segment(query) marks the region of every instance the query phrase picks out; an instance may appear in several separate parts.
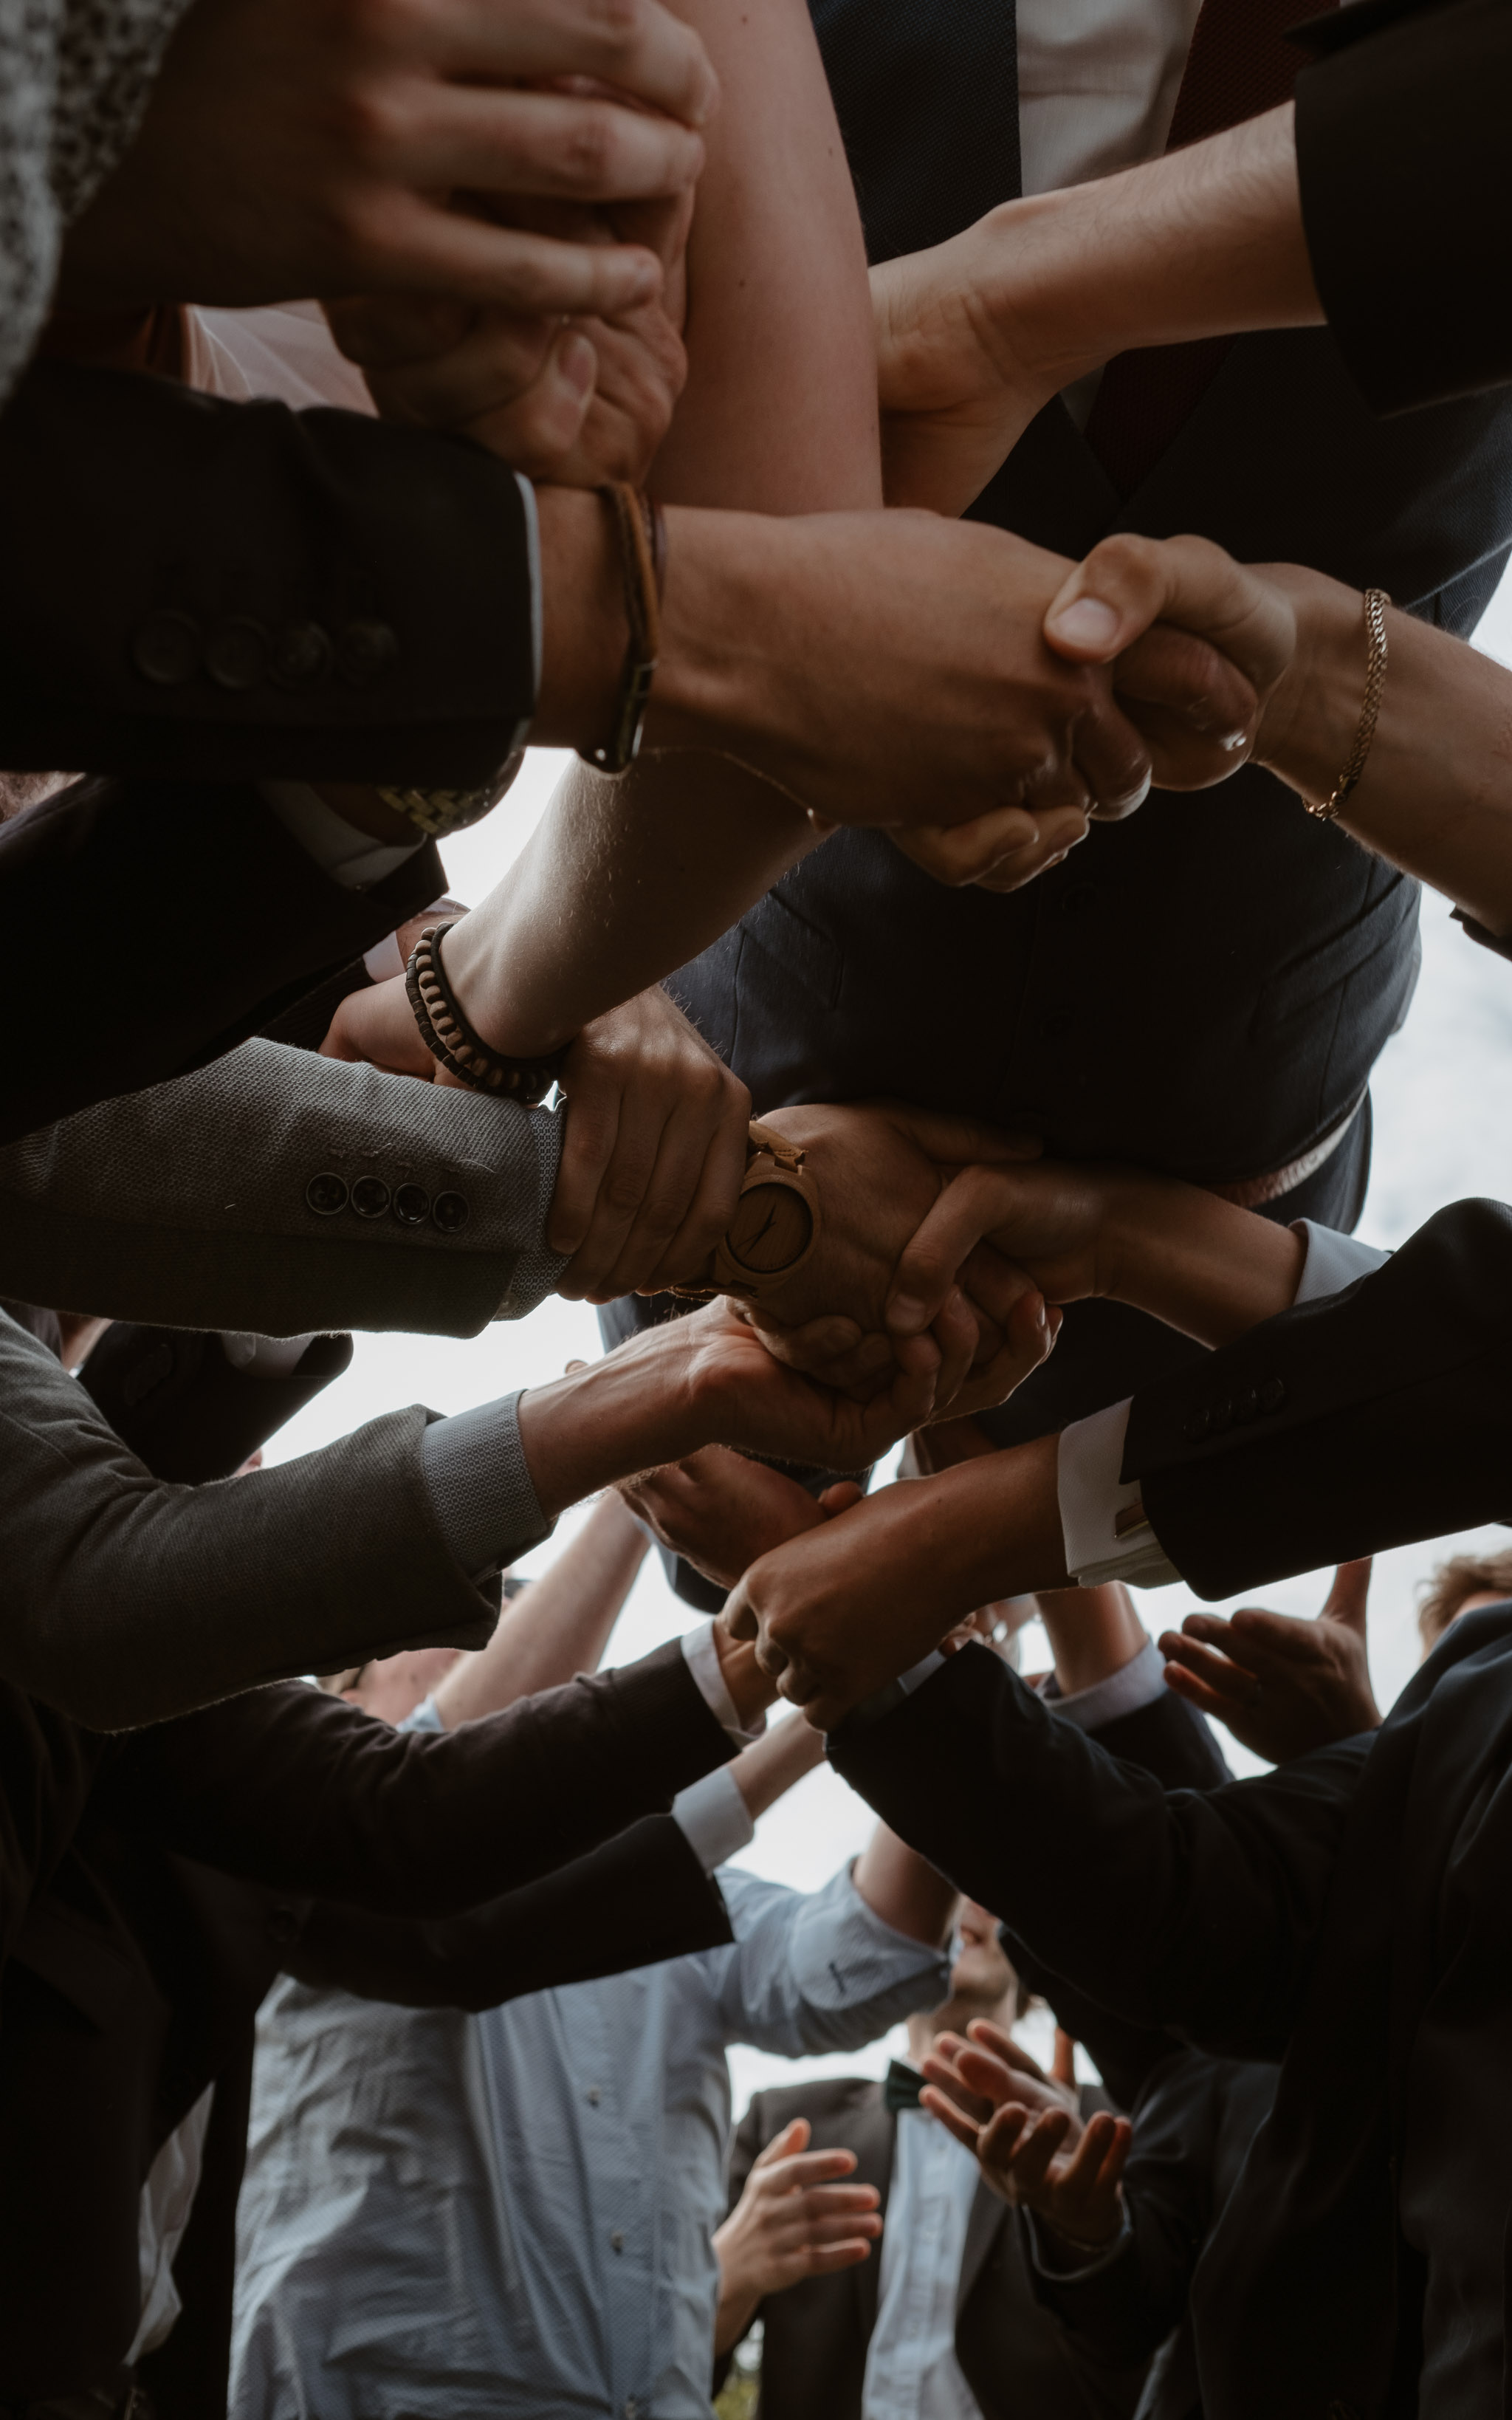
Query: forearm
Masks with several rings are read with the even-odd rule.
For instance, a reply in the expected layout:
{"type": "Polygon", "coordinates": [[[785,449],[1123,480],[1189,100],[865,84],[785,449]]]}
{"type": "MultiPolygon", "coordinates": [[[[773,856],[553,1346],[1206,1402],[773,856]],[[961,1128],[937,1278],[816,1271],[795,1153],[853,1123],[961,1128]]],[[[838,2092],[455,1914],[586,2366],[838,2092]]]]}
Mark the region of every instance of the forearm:
{"type": "Polygon", "coordinates": [[[873,1913],[899,1933],[933,1947],[944,1942],[952,1918],[958,1895],[953,1885],[884,1824],[879,1824],[853,1869],[853,1885],[873,1913]]]}
{"type": "MultiPolygon", "coordinates": [[[[1363,777],[1340,812],[1339,822],[1365,845],[1443,893],[1498,937],[1512,931],[1512,672],[1466,644],[1401,612],[1386,613],[1388,665],[1376,726],[1363,777]]],[[[1288,590],[1298,611],[1299,639],[1295,674],[1285,681],[1265,716],[1257,754],[1305,799],[1321,799],[1331,793],[1354,744],[1365,697],[1367,650],[1360,593],[1295,566],[1264,566],[1264,575],[1288,590]]]]}
{"type": "Polygon", "coordinates": [[[1322,319],[1303,231],[1290,106],[1287,105],[1215,137],[1090,184],[1003,207],[961,238],[962,265],[990,309],[1007,304],[1018,357],[1032,364],[1048,396],[1123,350],[1257,329],[1314,324],[1322,319]]]}
{"type": "Polygon", "coordinates": [[[1110,1178],[1099,1257],[1099,1293],[1139,1309],[1208,1345],[1221,1344],[1291,1307],[1305,1260],[1305,1244],[1288,1227],[1266,1220],[1196,1187],[1135,1172],[1110,1178]]]}
{"type": "Polygon", "coordinates": [[[436,1709],[447,1730],[500,1710],[517,1699],[594,1670],[647,1550],[646,1538],[617,1495],[603,1497],[579,1533],[520,1597],[506,1606],[488,1647],[456,1666],[432,1695],[436,1709]]]}
{"type": "Polygon", "coordinates": [[[713,2348],[717,2358],[729,2354],[748,2332],[764,2298],[762,2285],[740,2259],[737,2223],[732,2220],[715,2233],[713,2242],[721,2273],[713,2348]]]}

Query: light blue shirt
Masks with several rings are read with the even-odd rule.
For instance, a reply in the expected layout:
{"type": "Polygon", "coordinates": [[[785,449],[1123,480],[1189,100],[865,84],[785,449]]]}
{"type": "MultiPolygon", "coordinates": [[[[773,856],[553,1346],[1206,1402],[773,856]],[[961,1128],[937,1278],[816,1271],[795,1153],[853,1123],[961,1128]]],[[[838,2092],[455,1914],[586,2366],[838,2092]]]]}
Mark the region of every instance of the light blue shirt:
{"type": "Polygon", "coordinates": [[[969,2218],[980,2182],[977,2162],[927,2111],[900,2111],[879,2272],[877,2317],[869,2346],[862,2397],[862,2420],[980,2420],[980,2409],[961,2369],[955,2348],[957,2304],[969,2218]]]}
{"type": "Polygon", "coordinates": [[[736,1938],[733,1946],[517,2000],[483,2015],[400,2009],[281,1980],[262,2010],[244,2188],[230,2409],[235,2420],[708,2420],[717,2272],[711,2238],[724,2212],[732,2114],[726,2047],[743,2041],[783,2055],[858,2048],[949,1990],[948,1962],[884,1924],[857,1896],[847,1869],[805,1895],[725,1865],[717,1874],[736,1938]]]}

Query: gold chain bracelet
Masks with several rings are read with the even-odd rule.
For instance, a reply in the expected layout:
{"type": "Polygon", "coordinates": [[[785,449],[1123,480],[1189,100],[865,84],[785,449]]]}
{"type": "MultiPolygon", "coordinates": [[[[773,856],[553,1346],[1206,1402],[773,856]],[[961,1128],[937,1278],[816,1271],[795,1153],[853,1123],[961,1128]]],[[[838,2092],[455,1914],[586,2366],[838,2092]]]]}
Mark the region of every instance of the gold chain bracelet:
{"type": "Polygon", "coordinates": [[[1304,801],[1307,814],[1323,822],[1335,819],[1362,779],[1375,733],[1387,669],[1388,654],[1385,611],[1392,601],[1385,592],[1373,588],[1365,592],[1364,604],[1368,653],[1365,696],[1353,747],[1345,767],[1330,795],[1319,802],[1304,801]]]}

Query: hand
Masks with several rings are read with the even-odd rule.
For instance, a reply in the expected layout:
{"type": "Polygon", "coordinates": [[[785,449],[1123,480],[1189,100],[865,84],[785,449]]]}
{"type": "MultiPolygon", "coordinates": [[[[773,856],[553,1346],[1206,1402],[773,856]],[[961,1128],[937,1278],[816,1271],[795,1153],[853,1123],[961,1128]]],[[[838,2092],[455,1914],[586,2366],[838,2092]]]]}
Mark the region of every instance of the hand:
{"type": "Polygon", "coordinates": [[[527,198],[597,206],[687,194],[702,167],[702,129],[717,107],[717,84],[700,39],[657,1],[519,0],[484,10],[455,0],[406,11],[374,0],[198,0],[176,33],[132,148],[69,236],[61,288],[65,307],[104,311],[171,299],[245,306],[304,294],[434,293],[530,314],[623,313],[658,293],[663,270],[644,243],[584,244],[491,221],[481,212],[527,198]]]}
{"type": "Polygon", "coordinates": [[[1314,1622],[1255,1608],[1241,1609],[1229,1621],[1200,1614],[1188,1617],[1180,1633],[1166,1633],[1159,1640],[1168,1685],[1200,1712],[1223,1722],[1244,1747],[1276,1763],[1380,1726],[1382,1718],[1370,1685],[1366,1635],[1369,1559],[1338,1566],[1330,1594],[1314,1622]]]}
{"type": "MultiPolygon", "coordinates": [[[[547,318],[424,296],[378,295],[326,302],[326,315],[341,350],[363,367],[375,403],[384,418],[466,434],[532,478],[591,488],[613,479],[642,483],[668,427],[687,374],[686,355],[666,288],[660,295],[616,317],[547,318]]],[[[615,215],[621,230],[636,220],[660,258],[681,318],[683,254],[692,208],[691,196],[615,215]]],[[[604,213],[577,211],[535,219],[537,229],[586,242],[613,240],[604,213]]]]}
{"type": "Polygon", "coordinates": [[[777,1545],[860,1501],[863,1491],[849,1481],[831,1485],[817,1499],[787,1475],[717,1445],[621,1483],[620,1494],[658,1541],[719,1587],[731,1589],[749,1564],[777,1545]]]}
{"type": "Polygon", "coordinates": [[[1247,759],[1297,647],[1297,621],[1291,599],[1281,586],[1242,566],[1206,539],[1185,536],[1160,541],[1123,534],[1103,540],[1072,574],[1046,613],[1044,628],[1048,645],[1072,661],[1114,665],[1114,694],[1150,746],[1157,783],[1169,789],[1199,788],[1223,780],[1247,759]],[[1228,700],[1214,696],[1210,711],[1194,710],[1215,649],[1249,687],[1252,705],[1237,724],[1228,700]],[[1179,675],[1182,642],[1197,648],[1180,696],[1170,690],[1172,640],[1179,675]]]}
{"type": "Polygon", "coordinates": [[[857,2157],[847,2149],[808,2152],[810,2129],[808,2119],[797,2117],[762,2151],[752,2167],[737,2206],[713,2238],[721,2273],[715,2350],[723,2353],[738,2340],[763,2299],[808,2277],[827,2274],[864,2260],[884,2228],[875,2187],[837,2182],[854,2173],[857,2157]]]}
{"type": "MultiPolygon", "coordinates": [[[[731,1221],[745,1170],[750,1096],[658,986],[655,987],[590,1023],[570,1046],[558,1083],[567,1104],[562,1159],[547,1229],[548,1248],[570,1258],[557,1290],[570,1297],[608,1301],[638,1288],[655,1292],[673,1275],[706,1262],[731,1221]]],[[[455,1085],[421,1038],[402,977],[350,994],[340,1004],[320,1047],[323,1054],[455,1085]]],[[[486,1023],[470,1001],[469,1015],[488,1039],[486,1023]]]]}
{"type": "Polygon", "coordinates": [[[1089,2254],[1106,2248],[1123,2226],[1122,2176],[1132,2144],[1130,2120],[1103,2112],[1083,2122],[1075,2091],[1052,2081],[1004,2031],[980,2019],[969,2025],[970,2041],[949,2033],[939,2036],[924,2063],[923,2104],[977,2157],[983,2180],[1005,2202],[1031,2209],[1067,2250],[1089,2254]]]}
{"type": "Polygon", "coordinates": [[[965,1168],[943,1187],[899,1258],[886,1307],[886,1324],[894,1337],[917,1334],[927,1328],[953,1288],[963,1287],[989,1316],[996,1311],[1005,1268],[1028,1278],[1050,1303],[1058,1304],[1113,1292],[1119,1282],[1116,1258],[1108,1249],[1115,1211],[1127,1183],[1123,1171],[1088,1164],[1042,1162],[1033,1166],[965,1168]]]}
{"type": "Polygon", "coordinates": [[[748,1569],[731,1596],[722,1619],[736,1638],[754,1640],[760,1665],[817,1728],[832,1731],[848,1712],[945,1642],[977,1609],[998,1597],[1066,1582],[1056,1480],[1056,1438],[969,1462],[935,1477],[887,1486],[848,1512],[764,1556],[748,1569]]]}

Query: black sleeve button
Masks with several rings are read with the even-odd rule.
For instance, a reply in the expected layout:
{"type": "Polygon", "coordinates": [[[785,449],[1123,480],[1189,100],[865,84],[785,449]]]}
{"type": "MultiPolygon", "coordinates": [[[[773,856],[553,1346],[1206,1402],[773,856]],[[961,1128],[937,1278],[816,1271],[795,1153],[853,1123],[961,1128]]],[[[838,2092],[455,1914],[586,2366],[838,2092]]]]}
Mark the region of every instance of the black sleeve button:
{"type": "Polygon", "coordinates": [[[206,672],[217,685],[230,691],[245,691],[261,685],[268,674],[269,635],[258,622],[240,616],[218,626],[207,643],[204,659],[206,672]]]}
{"type": "Polygon", "coordinates": [[[390,626],[378,620],[359,620],[347,625],[338,637],[336,647],[336,667],[340,679],[353,687],[366,687],[375,682],[395,663],[399,650],[397,636],[390,626]]]}
{"type": "Polygon", "coordinates": [[[1232,1401],[1227,1399],[1212,1406],[1211,1418],[1211,1434],[1223,1435],[1232,1425],[1234,1418],[1234,1406],[1232,1401]]]}
{"type": "Polygon", "coordinates": [[[396,1221],[408,1227],[418,1227],[425,1222],[430,1211],[429,1196],[423,1187],[413,1184],[407,1184],[395,1189],[393,1199],[393,1215],[396,1221]]]}
{"type": "Polygon", "coordinates": [[[272,646],[270,669],[273,680],[282,687],[297,690],[309,690],[320,685],[329,676],[332,659],[332,646],[327,632],[313,621],[286,625],[277,635],[272,646]]]}
{"type": "Polygon", "coordinates": [[[1194,1445],[1199,1443],[1208,1435],[1211,1422],[1211,1410],[1205,1406],[1199,1406],[1188,1417],[1183,1425],[1182,1435],[1185,1441],[1194,1445]]]}
{"type": "Polygon", "coordinates": [[[1234,1397],[1232,1405],[1233,1417],[1237,1423],[1247,1424],[1257,1417],[1260,1409],[1257,1389],[1248,1387],[1234,1397]]]}
{"type": "Polygon", "coordinates": [[[161,609],[149,613],[137,628],[132,644],[132,662],[142,677],[159,686],[179,686],[193,678],[200,667],[201,635],[197,623],[187,613],[170,609],[161,609]]]}
{"type": "Polygon", "coordinates": [[[390,1205],[390,1189],[379,1178],[370,1175],[356,1180],[351,1188],[351,1205],[357,1216],[365,1219],[375,1219],[384,1215],[390,1205]]]}
{"type": "Polygon", "coordinates": [[[1273,1376],[1262,1383],[1257,1391],[1257,1404],[1261,1414],[1273,1413],[1280,1408],[1287,1399],[1287,1389],[1285,1382],[1278,1376],[1273,1376]]]}
{"type": "Polygon", "coordinates": [[[459,1193],[452,1191],[441,1194],[435,1202],[431,1213],[434,1224],[443,1234],[458,1233],[466,1224],[470,1214],[467,1200],[459,1193]]]}
{"type": "Polygon", "coordinates": [[[330,1217],[339,1214],[347,1205],[349,1191],[345,1182],[337,1173],[327,1171],[313,1177],[307,1185],[304,1197],[309,1209],[317,1216],[330,1217]]]}

